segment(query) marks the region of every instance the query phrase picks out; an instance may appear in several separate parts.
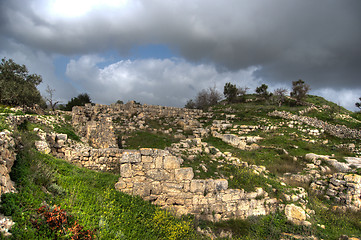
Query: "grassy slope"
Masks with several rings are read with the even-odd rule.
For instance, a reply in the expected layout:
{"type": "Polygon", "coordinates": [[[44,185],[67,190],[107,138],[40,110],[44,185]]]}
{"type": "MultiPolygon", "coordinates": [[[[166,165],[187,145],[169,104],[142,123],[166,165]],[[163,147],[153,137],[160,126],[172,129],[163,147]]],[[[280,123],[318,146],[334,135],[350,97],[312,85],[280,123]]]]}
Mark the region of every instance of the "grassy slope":
{"type": "Polygon", "coordinates": [[[51,231],[36,231],[31,222],[36,216],[36,210],[45,202],[50,205],[58,205],[76,218],[79,224],[88,229],[95,229],[97,238],[102,239],[190,239],[197,238],[193,229],[192,220],[188,218],[180,219],[175,218],[169,213],[137,197],[133,197],[114,190],[114,184],[118,181],[118,176],[108,173],[97,172],[74,166],[64,161],[37,152],[28,144],[34,138],[32,134],[23,133],[23,138],[28,142],[20,153],[12,172],[12,178],[17,184],[18,194],[3,194],[2,212],[12,216],[16,224],[13,228],[13,239],[53,239],[54,235],[51,231]]]}

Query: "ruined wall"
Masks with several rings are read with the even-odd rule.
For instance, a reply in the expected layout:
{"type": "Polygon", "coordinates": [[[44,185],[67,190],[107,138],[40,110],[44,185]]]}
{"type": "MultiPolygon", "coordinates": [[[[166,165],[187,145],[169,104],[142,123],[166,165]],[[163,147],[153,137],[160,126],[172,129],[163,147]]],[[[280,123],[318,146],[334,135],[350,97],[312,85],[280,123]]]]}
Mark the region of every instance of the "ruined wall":
{"type": "Polygon", "coordinates": [[[6,131],[0,132],[0,198],[3,193],[14,192],[15,190],[14,184],[11,180],[9,174],[16,158],[15,147],[15,142],[13,138],[11,133],[9,131],[5,130],[6,131]]]}
{"type": "Polygon", "coordinates": [[[173,156],[168,151],[155,149],[140,149],[142,150],[124,151],[120,160],[120,177],[119,182],[115,184],[116,189],[130,194],[137,195],[158,205],[173,211],[178,215],[185,214],[193,214],[198,217],[213,221],[224,220],[237,217],[244,218],[255,215],[264,215],[275,211],[278,203],[276,199],[269,198],[267,193],[262,188],[258,188],[256,192],[247,193],[240,189],[228,189],[228,181],[224,179],[193,179],[194,175],[192,168],[181,168],[182,159],[173,156]]]}
{"type": "Polygon", "coordinates": [[[269,113],[270,116],[274,116],[283,118],[291,120],[299,121],[311,126],[322,129],[328,133],[332,135],[337,137],[342,138],[361,139],[361,131],[359,130],[349,128],[343,125],[334,125],[315,118],[304,116],[300,116],[284,111],[276,111],[269,113]]]}
{"type": "Polygon", "coordinates": [[[187,120],[201,117],[205,115],[202,110],[178,108],[174,107],[169,107],[135,104],[134,102],[130,102],[126,104],[98,105],[87,104],[81,107],[73,107],[72,114],[72,123],[78,134],[86,139],[93,147],[102,148],[110,148],[117,147],[117,140],[114,131],[114,126],[113,122],[118,120],[119,118],[124,119],[136,118],[139,124],[135,125],[124,126],[128,130],[134,129],[138,128],[142,130],[145,118],[150,119],[158,119],[164,117],[170,118],[187,119],[184,121],[188,124],[187,120]]]}

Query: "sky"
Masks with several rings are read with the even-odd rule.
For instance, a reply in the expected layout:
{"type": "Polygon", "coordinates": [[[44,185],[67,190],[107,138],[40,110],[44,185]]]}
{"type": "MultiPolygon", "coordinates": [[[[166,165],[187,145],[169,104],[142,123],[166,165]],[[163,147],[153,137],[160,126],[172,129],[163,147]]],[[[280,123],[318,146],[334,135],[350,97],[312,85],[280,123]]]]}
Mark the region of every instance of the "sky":
{"type": "Polygon", "coordinates": [[[120,100],[126,102],[132,100],[148,104],[181,107],[203,89],[215,86],[222,94],[225,83],[230,82],[240,87],[248,87],[250,94],[263,83],[268,85],[270,91],[280,88],[292,89],[292,82],[301,79],[311,86],[311,94],[321,96],[353,111],[357,110],[355,104],[361,95],[361,0],[202,0],[12,0],[0,0],[0,58],[12,59],[17,63],[26,65],[30,72],[42,75],[43,83],[38,87],[45,97],[47,86],[55,90],[54,98],[64,103],[81,93],[88,93],[94,103],[110,104],[120,100]]]}

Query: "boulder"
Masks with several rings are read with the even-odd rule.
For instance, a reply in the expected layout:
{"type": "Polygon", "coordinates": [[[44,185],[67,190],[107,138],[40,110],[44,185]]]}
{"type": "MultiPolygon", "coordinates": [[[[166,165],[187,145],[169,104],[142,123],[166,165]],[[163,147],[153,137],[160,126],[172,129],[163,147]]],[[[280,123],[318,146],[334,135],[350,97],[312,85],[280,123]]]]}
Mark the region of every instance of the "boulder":
{"type": "Polygon", "coordinates": [[[294,224],[298,225],[302,225],[303,223],[306,219],[306,214],[302,207],[297,206],[293,204],[287,204],[285,208],[285,214],[288,220],[294,224]]]}

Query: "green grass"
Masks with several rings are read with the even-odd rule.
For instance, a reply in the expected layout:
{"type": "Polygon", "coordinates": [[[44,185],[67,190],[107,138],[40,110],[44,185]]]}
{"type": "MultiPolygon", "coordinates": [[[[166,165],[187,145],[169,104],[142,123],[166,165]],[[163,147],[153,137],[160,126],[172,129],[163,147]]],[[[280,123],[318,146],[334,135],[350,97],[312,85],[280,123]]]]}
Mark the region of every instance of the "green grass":
{"type": "Polygon", "coordinates": [[[169,135],[158,133],[157,134],[145,131],[138,131],[131,133],[130,137],[126,139],[126,148],[129,149],[150,148],[154,148],[163,149],[166,147],[170,147],[172,143],[176,142],[176,138],[175,140],[171,135],[169,135]]]}
{"type": "Polygon", "coordinates": [[[270,239],[282,239],[284,233],[291,233],[308,236],[313,234],[314,230],[310,227],[298,226],[293,225],[287,221],[285,215],[281,212],[277,212],[266,216],[254,216],[244,220],[240,219],[234,219],[213,223],[215,222],[200,221],[199,225],[203,228],[209,227],[215,232],[219,234],[223,231],[232,232],[232,239],[245,239],[249,240],[270,239]]]}
{"type": "Polygon", "coordinates": [[[342,235],[346,235],[350,237],[361,237],[361,211],[354,212],[352,211],[336,211],[330,210],[332,205],[325,201],[322,201],[319,197],[311,195],[309,199],[310,203],[309,204],[311,208],[315,210],[315,214],[313,217],[313,227],[317,229],[317,233],[316,236],[323,239],[337,240],[342,235]],[[326,226],[324,229],[316,225],[317,224],[326,226]]]}
{"type": "Polygon", "coordinates": [[[57,205],[64,209],[76,219],[79,224],[90,230],[95,228],[97,239],[196,239],[197,237],[193,228],[193,223],[191,219],[186,217],[180,219],[154,205],[144,201],[139,197],[133,197],[114,190],[114,185],[120,177],[109,173],[97,172],[71,165],[66,162],[38,152],[32,149],[32,134],[22,134],[23,139],[27,141],[23,150],[18,154],[18,158],[12,170],[11,178],[17,183],[18,194],[2,194],[2,212],[11,215],[16,224],[12,230],[12,239],[53,239],[54,234],[50,232],[39,231],[34,228],[31,222],[36,216],[36,210],[46,202],[50,206],[57,205]]]}
{"type": "Polygon", "coordinates": [[[322,97],[314,95],[307,95],[306,100],[306,102],[313,104],[317,106],[329,105],[327,106],[329,106],[336,111],[344,113],[349,113],[351,112],[342,107],[337,104],[327,100],[322,97]]]}
{"type": "Polygon", "coordinates": [[[256,150],[248,151],[241,150],[233,147],[225,143],[221,140],[217,138],[213,137],[207,137],[204,141],[217,148],[223,152],[231,152],[233,156],[240,158],[241,160],[251,164],[261,165],[266,167],[270,172],[276,175],[282,175],[287,172],[296,173],[302,170],[302,166],[299,162],[293,161],[292,157],[285,154],[282,150],[273,148],[261,148],[256,150]]]}
{"type": "Polygon", "coordinates": [[[186,159],[182,165],[184,167],[192,167],[194,171],[195,176],[193,177],[196,179],[204,179],[211,178],[215,179],[223,177],[227,178],[229,184],[229,188],[238,189],[243,189],[248,192],[254,191],[258,187],[262,187],[266,191],[273,194],[272,188],[270,185],[279,190],[283,188],[277,181],[272,178],[265,178],[262,174],[260,175],[256,174],[250,169],[228,163],[225,160],[222,164],[216,160],[212,160],[207,154],[201,154],[196,156],[193,160],[186,159]],[[207,169],[206,172],[199,164],[203,164],[207,169]]]}
{"type": "Polygon", "coordinates": [[[5,120],[5,117],[1,116],[0,117],[0,132],[6,129],[9,129],[9,127],[5,120]]]}

